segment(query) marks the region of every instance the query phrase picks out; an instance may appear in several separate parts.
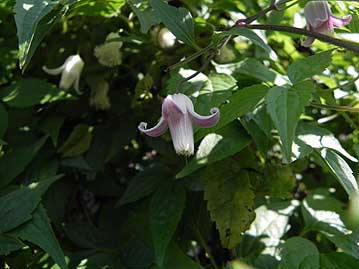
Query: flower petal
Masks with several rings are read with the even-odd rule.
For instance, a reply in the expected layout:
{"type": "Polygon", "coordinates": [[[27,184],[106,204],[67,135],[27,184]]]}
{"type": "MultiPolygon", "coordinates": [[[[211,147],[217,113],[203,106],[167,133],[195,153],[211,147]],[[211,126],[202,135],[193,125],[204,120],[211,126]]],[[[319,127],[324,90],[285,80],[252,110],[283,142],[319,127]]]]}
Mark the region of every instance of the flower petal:
{"type": "Polygon", "coordinates": [[[66,70],[66,67],[62,73],[59,86],[60,89],[66,90],[70,89],[71,86],[75,83],[77,78],[80,78],[76,75],[78,74],[75,74],[66,70]]]}
{"type": "Polygon", "coordinates": [[[322,23],[327,21],[328,20],[331,13],[329,5],[326,1],[312,1],[307,3],[304,9],[304,13],[307,21],[313,28],[318,28],[322,23]]]}
{"type": "Polygon", "coordinates": [[[176,153],[180,155],[188,156],[193,155],[194,151],[194,145],[193,130],[192,121],[188,114],[186,113],[179,117],[171,117],[168,119],[168,123],[173,143],[176,153]]]}
{"type": "Polygon", "coordinates": [[[330,18],[330,20],[332,24],[333,25],[337,27],[341,27],[346,25],[350,23],[352,19],[352,16],[350,15],[344,18],[339,18],[333,15],[331,15],[330,18]]]}
{"type": "Polygon", "coordinates": [[[188,108],[188,111],[190,116],[193,123],[202,127],[207,128],[215,126],[218,122],[220,118],[220,110],[217,108],[212,108],[210,111],[211,115],[207,116],[204,116],[200,115],[194,111],[193,106],[191,107],[193,108],[188,108]]]}
{"type": "Polygon", "coordinates": [[[314,37],[306,37],[308,38],[304,41],[302,41],[301,45],[305,47],[309,47],[314,43],[315,39],[314,37]]]}
{"type": "Polygon", "coordinates": [[[65,64],[63,64],[63,65],[57,68],[51,69],[50,69],[45,66],[42,67],[44,72],[46,72],[48,74],[53,75],[57,75],[61,74],[61,73],[64,69],[65,68],[65,64]]]}
{"type": "Polygon", "coordinates": [[[160,120],[157,125],[152,128],[148,129],[147,128],[147,123],[143,122],[140,123],[138,127],[138,130],[143,133],[149,136],[153,137],[157,137],[163,134],[168,129],[168,125],[166,120],[162,117],[161,116],[160,120]]]}
{"type": "Polygon", "coordinates": [[[75,91],[79,94],[81,94],[80,90],[79,89],[80,80],[80,76],[77,76],[76,80],[75,81],[74,87],[75,91]]]}
{"type": "Polygon", "coordinates": [[[174,98],[177,94],[173,95],[170,95],[165,98],[162,104],[162,117],[167,120],[170,118],[178,118],[183,117],[183,116],[186,112],[185,107],[186,109],[186,105],[182,106],[180,102],[174,98]]]}

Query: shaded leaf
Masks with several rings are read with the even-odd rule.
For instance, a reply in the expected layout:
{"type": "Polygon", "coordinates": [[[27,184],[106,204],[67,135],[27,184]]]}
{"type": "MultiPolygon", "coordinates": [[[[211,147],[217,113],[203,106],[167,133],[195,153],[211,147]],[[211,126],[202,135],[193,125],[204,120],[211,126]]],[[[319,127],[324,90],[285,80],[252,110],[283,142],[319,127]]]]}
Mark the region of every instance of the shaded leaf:
{"type": "Polygon", "coordinates": [[[0,198],[0,219],[2,220],[0,223],[0,233],[9,231],[18,226],[31,219],[32,217],[31,213],[35,210],[39,202],[40,202],[41,196],[48,188],[52,183],[59,179],[58,176],[50,179],[44,180],[33,184],[28,187],[22,187],[11,192],[1,197],[0,198]]]}
{"type": "Polygon", "coordinates": [[[16,238],[10,235],[2,234],[0,234],[0,255],[7,255],[11,252],[19,249],[23,247],[24,245],[23,243],[16,238]]]}
{"type": "Polygon", "coordinates": [[[172,183],[171,181],[166,183],[162,184],[152,198],[150,205],[150,215],[151,229],[157,265],[161,267],[164,262],[166,251],[179,222],[185,205],[185,191],[183,187],[172,183]]]}
{"type": "Polygon", "coordinates": [[[22,173],[27,166],[36,155],[45,143],[48,137],[46,136],[39,140],[35,143],[24,147],[14,149],[14,150],[7,153],[0,159],[0,187],[6,186],[16,177],[21,173],[22,173]]]}
{"type": "Polygon", "coordinates": [[[91,127],[88,126],[83,124],[80,124],[75,127],[70,135],[65,142],[58,150],[58,152],[63,154],[63,157],[75,157],[81,155],[86,152],[89,148],[91,143],[92,138],[91,127]]]}
{"type": "Polygon", "coordinates": [[[49,220],[45,210],[41,204],[40,204],[34,212],[31,220],[16,230],[14,233],[23,240],[25,240],[35,244],[42,248],[45,251],[50,254],[50,255],[59,266],[63,269],[67,268],[64,255],[62,250],[57,240],[50,224],[50,220],[49,220]]]}
{"type": "Polygon", "coordinates": [[[43,104],[52,102],[71,98],[71,96],[65,92],[61,91],[55,87],[51,84],[43,80],[37,79],[25,79],[14,82],[15,83],[0,92],[0,99],[8,105],[12,107],[19,108],[23,108],[30,107],[37,104],[43,104]]]}
{"type": "Polygon", "coordinates": [[[0,106],[0,139],[3,138],[6,132],[8,125],[8,115],[7,111],[3,105],[1,103],[0,106]]]}
{"type": "Polygon", "coordinates": [[[310,241],[306,239],[299,237],[292,237],[286,241],[283,247],[281,254],[282,259],[279,265],[279,269],[299,269],[303,268],[310,269],[319,269],[319,253],[317,247],[310,241]]]}
{"type": "Polygon", "coordinates": [[[154,165],[146,168],[141,172],[133,178],[130,181],[129,185],[119,201],[118,204],[120,206],[137,201],[147,196],[156,190],[161,182],[166,180],[170,178],[170,171],[165,166],[161,165],[154,165]]]}
{"type": "Polygon", "coordinates": [[[60,129],[62,126],[66,118],[58,116],[52,116],[54,117],[50,117],[46,118],[40,122],[40,124],[39,128],[46,133],[50,135],[51,138],[54,145],[55,146],[57,146],[58,142],[59,132],[60,134],[60,129]]]}
{"type": "Polygon", "coordinates": [[[359,268],[359,260],[345,254],[345,253],[334,252],[332,253],[326,254],[322,254],[320,257],[320,263],[321,269],[350,269],[359,268]]]}
{"type": "Polygon", "coordinates": [[[155,267],[154,269],[170,268],[173,269],[199,269],[204,268],[199,264],[197,263],[192,260],[184,253],[182,251],[173,241],[169,246],[166,253],[166,257],[165,258],[163,267],[155,267]]]}
{"type": "Polygon", "coordinates": [[[225,248],[234,248],[241,240],[241,234],[250,227],[250,225],[255,217],[254,208],[254,194],[251,188],[250,181],[248,175],[245,171],[235,171],[238,170],[236,162],[227,160],[208,167],[205,171],[203,177],[203,181],[205,194],[204,197],[208,202],[208,207],[212,220],[214,220],[219,231],[222,244],[225,248]]]}

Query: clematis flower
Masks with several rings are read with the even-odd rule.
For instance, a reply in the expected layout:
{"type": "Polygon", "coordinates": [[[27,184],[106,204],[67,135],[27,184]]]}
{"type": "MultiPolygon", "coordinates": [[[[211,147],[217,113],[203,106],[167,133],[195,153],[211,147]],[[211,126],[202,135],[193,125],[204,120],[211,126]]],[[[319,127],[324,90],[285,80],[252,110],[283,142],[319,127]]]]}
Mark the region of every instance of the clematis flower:
{"type": "Polygon", "coordinates": [[[47,73],[51,75],[57,75],[62,74],[59,86],[60,89],[67,90],[73,85],[77,93],[80,93],[79,88],[80,77],[84,66],[84,62],[78,54],[77,55],[73,55],[68,57],[65,61],[63,65],[59,67],[54,69],[50,69],[44,66],[43,65],[43,70],[47,73]]]}
{"type": "Polygon", "coordinates": [[[159,45],[164,49],[169,49],[173,47],[175,45],[176,41],[176,36],[175,36],[166,28],[162,28],[164,29],[161,29],[158,35],[158,37],[159,45]]]}
{"type": "Polygon", "coordinates": [[[96,57],[101,65],[109,67],[112,67],[121,65],[122,61],[122,53],[120,50],[123,44],[123,42],[119,41],[112,41],[121,37],[118,33],[110,33],[106,38],[105,43],[101,45],[95,47],[94,52],[95,57],[96,57]]]}
{"type": "Polygon", "coordinates": [[[96,85],[92,88],[89,102],[90,106],[94,106],[96,110],[106,110],[110,108],[111,106],[110,100],[108,95],[109,89],[109,85],[106,81],[102,80],[95,84],[96,85]]]}
{"type": "Polygon", "coordinates": [[[220,112],[218,108],[212,108],[210,111],[211,115],[207,116],[202,116],[196,113],[192,102],[185,94],[175,94],[173,95],[168,95],[163,102],[162,107],[162,116],[156,126],[150,129],[147,129],[147,123],[143,122],[139,124],[138,129],[145,134],[152,137],[157,137],[163,134],[169,127],[174,147],[177,154],[188,156],[192,155],[194,152],[193,124],[206,128],[212,127],[218,123],[220,115],[220,112]]]}
{"type": "MultiPolygon", "coordinates": [[[[339,18],[333,15],[330,9],[329,5],[327,1],[312,1],[307,3],[304,9],[304,14],[306,18],[307,24],[307,30],[328,35],[334,35],[334,27],[341,27],[349,24],[352,18],[350,15],[344,18],[339,18]]],[[[314,42],[315,38],[313,37],[308,37],[302,44],[303,46],[308,47],[314,42]]]]}

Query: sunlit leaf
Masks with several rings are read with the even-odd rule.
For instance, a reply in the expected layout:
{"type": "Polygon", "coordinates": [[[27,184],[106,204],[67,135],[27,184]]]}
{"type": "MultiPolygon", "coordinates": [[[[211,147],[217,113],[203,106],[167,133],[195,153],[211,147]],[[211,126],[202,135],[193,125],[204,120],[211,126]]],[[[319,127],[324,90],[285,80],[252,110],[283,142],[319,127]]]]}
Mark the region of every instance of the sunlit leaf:
{"type": "Polygon", "coordinates": [[[182,41],[186,44],[190,46],[196,46],[194,38],[194,25],[192,17],[190,12],[186,9],[182,7],[178,8],[171,6],[162,0],[149,0],[150,5],[154,10],[155,14],[161,21],[178,39],[182,41]]]}
{"type": "Polygon", "coordinates": [[[300,83],[292,87],[275,87],[270,90],[266,96],[267,110],[272,119],[274,124],[278,131],[281,139],[283,149],[284,161],[289,162],[291,158],[292,150],[292,145],[294,138],[297,124],[301,115],[304,111],[304,108],[310,100],[313,87],[311,82],[305,81],[307,82],[300,83]]]}

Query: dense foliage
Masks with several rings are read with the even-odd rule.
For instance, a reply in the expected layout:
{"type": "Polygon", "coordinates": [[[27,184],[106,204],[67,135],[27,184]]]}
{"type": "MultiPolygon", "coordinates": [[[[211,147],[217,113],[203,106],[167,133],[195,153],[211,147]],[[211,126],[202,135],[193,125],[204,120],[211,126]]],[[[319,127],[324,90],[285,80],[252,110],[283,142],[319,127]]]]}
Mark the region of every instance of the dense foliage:
{"type": "Polygon", "coordinates": [[[359,148],[359,103],[358,99],[359,37],[359,5],[357,1],[329,1],[332,14],[342,18],[351,15],[351,24],[335,29],[335,34],[307,28],[303,10],[308,1],[234,0],[58,0],[1,0],[0,8],[0,268],[157,269],[243,268],[278,269],[348,269],[359,268],[359,205],[357,179],[359,148]],[[220,121],[211,128],[194,127],[195,152],[193,156],[179,156],[174,150],[170,131],[154,139],[138,131],[140,121],[154,127],[161,116],[161,104],[165,97],[179,92],[191,98],[197,113],[208,116],[212,107],[220,108],[220,121]],[[307,35],[317,38],[313,45],[302,46],[307,35]]]}

